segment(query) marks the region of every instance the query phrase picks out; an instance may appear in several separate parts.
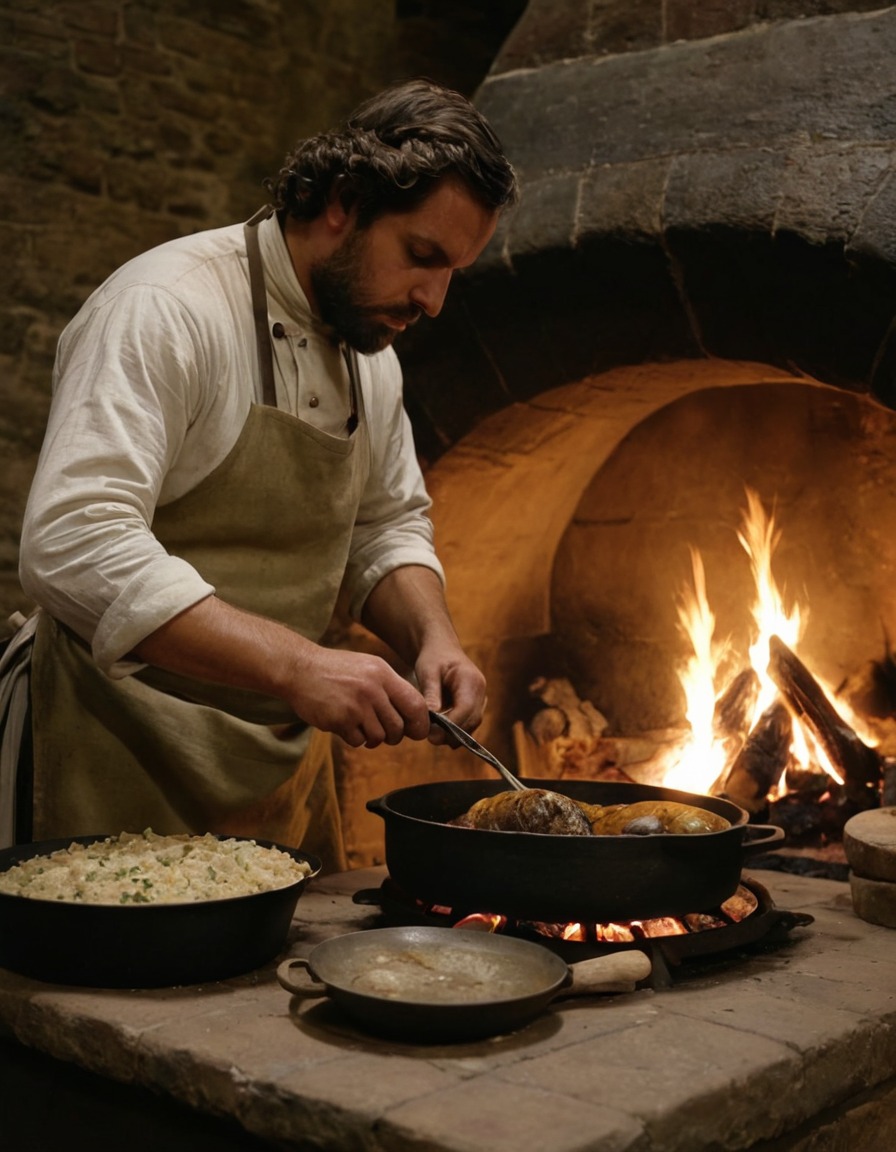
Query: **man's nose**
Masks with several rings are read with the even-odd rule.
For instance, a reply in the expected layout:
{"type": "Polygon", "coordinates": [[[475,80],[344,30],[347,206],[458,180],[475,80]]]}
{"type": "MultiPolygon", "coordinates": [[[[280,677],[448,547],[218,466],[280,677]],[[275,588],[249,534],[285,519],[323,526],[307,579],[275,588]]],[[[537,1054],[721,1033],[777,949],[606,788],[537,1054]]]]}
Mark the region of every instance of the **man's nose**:
{"type": "Polygon", "coordinates": [[[431,270],[426,276],[415,285],[411,293],[411,301],[422,309],[430,317],[436,317],[441,310],[451,279],[452,269],[431,270]]]}

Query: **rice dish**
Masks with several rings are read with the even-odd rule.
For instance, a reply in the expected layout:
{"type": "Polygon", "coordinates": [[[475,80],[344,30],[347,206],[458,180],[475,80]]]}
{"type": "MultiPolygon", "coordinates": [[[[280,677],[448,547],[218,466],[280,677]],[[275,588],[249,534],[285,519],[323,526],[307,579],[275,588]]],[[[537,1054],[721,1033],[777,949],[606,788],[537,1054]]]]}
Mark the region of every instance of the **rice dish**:
{"type": "Polygon", "coordinates": [[[266,847],[248,839],[220,839],[213,835],[158,835],[149,830],[142,833],[124,833],[88,844],[73,843],[67,848],[25,860],[0,873],[0,892],[34,899],[80,903],[126,905],[188,903],[238,897],[291,886],[311,874],[311,866],[274,847],[266,847]]]}

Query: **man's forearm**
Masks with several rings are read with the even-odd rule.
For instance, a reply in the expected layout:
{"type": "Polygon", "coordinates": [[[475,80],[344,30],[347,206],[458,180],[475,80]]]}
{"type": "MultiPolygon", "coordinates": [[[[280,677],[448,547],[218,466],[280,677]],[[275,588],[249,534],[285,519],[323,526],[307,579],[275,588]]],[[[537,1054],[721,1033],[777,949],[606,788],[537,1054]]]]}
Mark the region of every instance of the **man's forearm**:
{"type": "Polygon", "coordinates": [[[282,624],[242,611],[211,595],[175,617],[136,645],[135,654],[140,660],[175,673],[233,687],[257,691],[284,700],[302,720],[325,731],[334,732],[352,746],[396,743],[405,736],[422,740],[429,732],[427,708],[419,692],[378,656],[323,648],[282,624]]]}
{"type": "Polygon", "coordinates": [[[214,596],[209,596],[171,619],[138,644],[134,653],[141,661],[185,676],[234,687],[253,690],[288,700],[290,686],[304,664],[312,659],[316,645],[279,623],[235,608],[214,596]]]}
{"type": "MultiPolygon", "coordinates": [[[[439,711],[447,711],[455,722],[471,731],[480,723],[485,703],[485,681],[481,672],[465,654],[451,620],[440,579],[431,569],[420,566],[406,566],[395,569],[380,581],[368,597],[363,615],[364,624],[391,646],[416,674],[417,681],[429,707],[439,711]]],[[[444,734],[439,728],[429,737],[436,743],[444,742],[444,734]]]]}
{"type": "Polygon", "coordinates": [[[427,567],[410,565],[397,568],[386,575],[373,589],[366,600],[362,615],[362,623],[395,651],[409,667],[413,668],[422,649],[429,643],[445,643],[459,645],[445,599],[441,580],[433,570],[427,567]]]}

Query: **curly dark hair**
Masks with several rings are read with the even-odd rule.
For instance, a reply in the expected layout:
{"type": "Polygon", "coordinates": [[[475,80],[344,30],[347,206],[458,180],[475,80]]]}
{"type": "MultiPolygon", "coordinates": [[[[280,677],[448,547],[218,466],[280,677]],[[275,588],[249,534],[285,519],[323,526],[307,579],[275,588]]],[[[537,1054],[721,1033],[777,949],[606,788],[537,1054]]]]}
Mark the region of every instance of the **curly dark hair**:
{"type": "Polygon", "coordinates": [[[457,176],[485,207],[497,211],[516,203],[519,194],[516,175],[490,125],[464,96],[423,78],[389,87],[357,107],[338,131],[323,133],[299,142],[276,177],[264,181],[274,207],[306,221],[318,216],[334,191],[358,210],[357,223],[362,228],[384,213],[410,211],[424,199],[442,177],[457,176]]]}

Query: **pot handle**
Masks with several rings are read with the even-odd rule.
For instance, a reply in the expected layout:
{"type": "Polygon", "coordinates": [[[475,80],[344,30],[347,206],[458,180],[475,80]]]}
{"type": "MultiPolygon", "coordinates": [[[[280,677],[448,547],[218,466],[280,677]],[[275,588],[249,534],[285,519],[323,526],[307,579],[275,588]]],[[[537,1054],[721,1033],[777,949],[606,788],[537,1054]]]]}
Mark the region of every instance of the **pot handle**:
{"type": "Polygon", "coordinates": [[[327,995],[327,986],[315,977],[309,961],[304,958],[291,958],[283,961],[277,966],[276,975],[278,981],[284,989],[294,995],[307,998],[327,995]],[[295,970],[300,968],[304,969],[311,983],[305,983],[297,982],[295,978],[295,970]]]}
{"type": "Polygon", "coordinates": [[[773,843],[784,840],[786,836],[784,829],[778,826],[766,825],[745,825],[745,834],[751,838],[743,840],[742,847],[743,852],[749,852],[759,848],[764,848],[773,843]]]}
{"type": "Polygon", "coordinates": [[[648,955],[638,948],[622,950],[570,964],[571,982],[563,986],[557,994],[557,998],[563,998],[603,993],[633,992],[637,983],[648,978],[652,970],[652,964],[648,955]]]}

